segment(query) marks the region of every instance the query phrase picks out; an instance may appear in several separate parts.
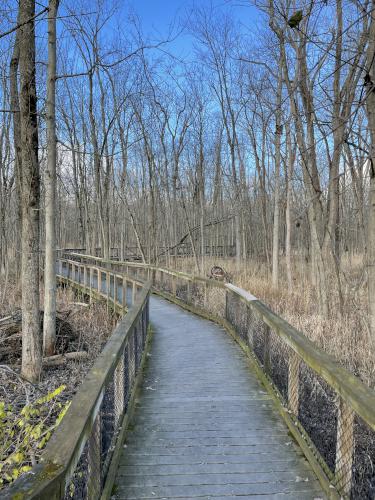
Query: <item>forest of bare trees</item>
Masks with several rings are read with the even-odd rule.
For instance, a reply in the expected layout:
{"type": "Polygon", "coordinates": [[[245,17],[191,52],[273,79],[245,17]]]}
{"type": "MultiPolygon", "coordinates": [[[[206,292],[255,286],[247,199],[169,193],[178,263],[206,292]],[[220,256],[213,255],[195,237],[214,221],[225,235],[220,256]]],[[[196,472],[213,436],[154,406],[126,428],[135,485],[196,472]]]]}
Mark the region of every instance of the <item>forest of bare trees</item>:
{"type": "Polygon", "coordinates": [[[55,249],[80,248],[93,255],[99,248],[106,259],[116,247],[122,260],[132,258],[173,267],[182,256],[192,259],[196,273],[207,274],[207,259],[232,259],[238,273],[251,261],[267,268],[270,287],[293,289],[302,272],[314,291],[318,314],[326,319],[346,315],[348,302],[362,286],[369,292],[364,307],[370,342],[375,335],[375,0],[304,0],[296,3],[287,0],[243,1],[257,18],[251,29],[225,9],[203,6],[188,9],[164,35],[144,35],[142,21],[129,8],[104,0],[90,2],[65,0],[44,2],[4,0],[0,8],[0,273],[5,281],[17,275],[22,283],[23,335],[23,375],[34,381],[40,376],[42,352],[39,310],[44,309],[44,353],[53,354],[55,321],[55,249]],[[181,59],[173,47],[179,36],[191,38],[191,58],[181,59]],[[44,270],[44,307],[39,302],[40,276],[44,270]],[[355,277],[348,271],[356,263],[355,277]]]}

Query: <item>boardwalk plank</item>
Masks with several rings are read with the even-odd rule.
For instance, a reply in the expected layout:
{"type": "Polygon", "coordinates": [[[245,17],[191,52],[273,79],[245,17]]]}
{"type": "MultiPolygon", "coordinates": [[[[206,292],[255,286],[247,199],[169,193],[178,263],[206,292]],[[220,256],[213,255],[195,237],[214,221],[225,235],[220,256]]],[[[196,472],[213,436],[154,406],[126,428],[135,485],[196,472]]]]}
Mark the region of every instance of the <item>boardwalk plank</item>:
{"type": "Polygon", "coordinates": [[[222,328],[195,316],[159,298],[151,298],[151,319],[155,332],[149,358],[147,363],[142,390],[137,402],[132,425],[128,432],[116,478],[115,497],[121,499],[167,498],[184,500],[196,498],[234,499],[257,498],[313,499],[325,497],[308,464],[290,436],[272,401],[249,368],[243,353],[222,328]]]}

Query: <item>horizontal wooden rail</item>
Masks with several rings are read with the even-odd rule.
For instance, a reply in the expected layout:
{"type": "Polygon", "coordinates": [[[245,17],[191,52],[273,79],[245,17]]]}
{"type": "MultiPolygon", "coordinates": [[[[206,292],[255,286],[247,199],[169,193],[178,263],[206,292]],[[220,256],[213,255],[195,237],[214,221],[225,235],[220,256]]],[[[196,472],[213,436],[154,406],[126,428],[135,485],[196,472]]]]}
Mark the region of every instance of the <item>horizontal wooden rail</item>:
{"type": "Polygon", "coordinates": [[[113,451],[116,447],[119,435],[122,435],[122,425],[132,406],[134,398],[133,389],[137,382],[145,356],[149,319],[149,299],[151,284],[147,282],[141,283],[121,274],[106,269],[106,291],[101,290],[100,274],[94,275],[95,271],[101,273],[103,269],[78,263],[69,259],[59,259],[58,264],[60,281],[74,286],[82,293],[107,300],[116,311],[128,311],[118,323],[112,334],[76,393],[66,414],[48,443],[37,466],[19,479],[9,488],[2,493],[1,498],[8,500],[35,499],[61,499],[66,495],[78,498],[99,499],[105,486],[113,451]],[[128,300],[126,299],[127,284],[131,284],[132,292],[128,300]],[[122,289],[122,301],[117,300],[122,289]]]}
{"type": "Polygon", "coordinates": [[[69,253],[70,259],[118,270],[125,270],[139,279],[152,280],[154,291],[197,313],[220,323],[230,331],[259,367],[259,375],[270,390],[274,392],[280,402],[280,410],[321,480],[330,497],[361,495],[366,494],[360,483],[373,480],[363,476],[364,472],[354,470],[363,445],[363,456],[367,453],[366,445],[375,450],[375,392],[364,384],[360,379],[341,366],[337,361],[250,293],[236,286],[176,271],[139,263],[108,260],[75,253],[69,253]],[[306,409],[314,411],[313,404],[306,392],[310,386],[320,390],[325,407],[332,421],[331,430],[336,435],[327,435],[327,439],[331,439],[333,449],[332,458],[309,426],[306,409]],[[327,390],[321,387],[322,383],[327,384],[327,390]],[[326,392],[332,390],[332,397],[326,392]],[[366,439],[362,446],[363,435],[366,439]]]}

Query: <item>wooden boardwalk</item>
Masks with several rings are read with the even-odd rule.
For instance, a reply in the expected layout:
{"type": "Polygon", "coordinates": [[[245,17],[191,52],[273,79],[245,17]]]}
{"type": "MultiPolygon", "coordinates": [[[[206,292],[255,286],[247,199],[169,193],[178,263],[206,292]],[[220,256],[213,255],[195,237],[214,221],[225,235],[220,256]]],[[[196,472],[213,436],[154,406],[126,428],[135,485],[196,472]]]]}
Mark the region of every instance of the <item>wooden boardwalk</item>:
{"type": "Polygon", "coordinates": [[[151,319],[154,329],[154,335],[140,395],[123,450],[114,488],[114,497],[120,499],[191,499],[195,498],[228,499],[260,498],[311,499],[326,498],[318,482],[306,461],[288,433],[287,428],[273,406],[272,400],[263,389],[249,367],[243,352],[224,330],[215,324],[197,317],[166,301],[153,297],[151,301],[151,319]]]}

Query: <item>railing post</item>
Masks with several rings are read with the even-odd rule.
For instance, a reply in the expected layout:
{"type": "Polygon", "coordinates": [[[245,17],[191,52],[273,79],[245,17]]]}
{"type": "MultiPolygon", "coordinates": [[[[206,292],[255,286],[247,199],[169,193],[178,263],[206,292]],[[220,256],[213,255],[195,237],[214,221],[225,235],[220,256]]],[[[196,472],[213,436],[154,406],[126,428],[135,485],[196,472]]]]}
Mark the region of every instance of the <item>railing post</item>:
{"type": "Polygon", "coordinates": [[[86,289],[87,279],[87,267],[85,264],[83,268],[84,270],[84,282],[83,284],[86,289]]]}
{"type": "Polygon", "coordinates": [[[133,281],[132,286],[132,306],[134,305],[136,296],[136,285],[135,281],[133,281]]]}
{"type": "Polygon", "coordinates": [[[337,437],[336,444],[335,478],[336,486],[339,491],[349,497],[351,492],[352,482],[352,472],[354,443],[354,413],[351,407],[340,397],[338,397],[337,437]]]}
{"type": "Polygon", "coordinates": [[[110,274],[107,270],[106,275],[106,283],[107,301],[107,312],[109,312],[109,308],[110,294],[110,274]]]}
{"type": "Polygon", "coordinates": [[[90,302],[91,304],[92,296],[92,269],[93,268],[89,267],[89,288],[90,302]]]}
{"type": "Polygon", "coordinates": [[[163,290],[164,276],[164,274],[162,270],[160,270],[160,290],[163,290]]]}
{"type": "Polygon", "coordinates": [[[97,287],[98,285],[98,293],[101,294],[102,290],[102,274],[100,269],[98,267],[97,273],[98,271],[97,287]]]}
{"type": "Polygon", "coordinates": [[[191,281],[189,280],[187,280],[187,303],[191,304],[191,281]]]}
{"type": "Polygon", "coordinates": [[[122,306],[124,310],[125,310],[127,303],[127,299],[126,301],[127,295],[127,281],[125,277],[123,277],[122,288],[122,306]]]}
{"type": "Polygon", "coordinates": [[[270,336],[271,334],[269,325],[265,325],[264,334],[264,369],[266,373],[266,374],[270,374],[271,370],[270,346],[270,336]]]}
{"type": "MultiPolygon", "coordinates": [[[[204,309],[207,309],[208,305],[208,286],[206,282],[204,284],[204,309]]],[[[227,301],[227,296],[226,299],[227,301]]]]}
{"type": "Polygon", "coordinates": [[[88,452],[87,491],[87,500],[95,500],[100,497],[101,489],[101,416],[99,411],[95,419],[88,442],[88,452]]]}
{"type": "Polygon", "coordinates": [[[293,351],[289,357],[288,380],[288,397],[289,407],[293,414],[298,418],[299,406],[299,384],[300,362],[300,358],[298,354],[293,351]]]}
{"type": "Polygon", "coordinates": [[[175,276],[172,275],[171,277],[172,283],[172,295],[175,296],[176,296],[176,280],[175,276]]]}
{"type": "Polygon", "coordinates": [[[115,271],[114,274],[114,288],[113,297],[115,309],[116,309],[118,295],[117,280],[117,276],[115,271]]]}

